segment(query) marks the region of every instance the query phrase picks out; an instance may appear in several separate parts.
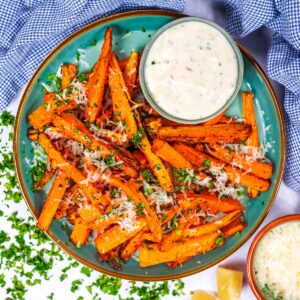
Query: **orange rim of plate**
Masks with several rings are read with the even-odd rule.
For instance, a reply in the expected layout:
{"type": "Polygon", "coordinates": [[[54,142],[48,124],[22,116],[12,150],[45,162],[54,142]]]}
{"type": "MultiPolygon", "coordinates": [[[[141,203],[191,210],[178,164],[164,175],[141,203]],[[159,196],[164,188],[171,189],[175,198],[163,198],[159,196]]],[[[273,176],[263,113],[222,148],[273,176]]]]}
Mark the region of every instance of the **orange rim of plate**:
{"type": "MultiPolygon", "coordinates": [[[[49,230],[45,232],[50,239],[74,259],[96,271],[112,276],[129,280],[146,281],[153,281],[170,280],[184,277],[198,273],[211,267],[217,264],[238,250],[253,234],[262,222],[270,210],[276,197],[280,184],[282,178],[285,159],[285,134],[283,118],[279,102],[268,78],[260,66],[245,48],[238,44],[241,51],[250,61],[262,78],[272,98],[276,110],[280,128],[281,141],[280,150],[282,156],[279,167],[279,171],[270,200],[263,213],[251,231],[247,233],[241,241],[229,251],[212,262],[204,266],[199,266],[198,268],[178,274],[163,276],[159,276],[145,277],[137,275],[129,275],[121,274],[115,271],[108,270],[98,265],[93,264],[84,259],[71,250],[62,242],[55,237],[49,230]]],[[[37,69],[31,78],[22,96],[18,109],[15,122],[13,146],[14,160],[17,176],[23,196],[29,209],[37,221],[38,215],[31,202],[29,196],[26,191],[25,185],[20,170],[21,170],[19,156],[19,151],[18,142],[20,122],[23,111],[24,105],[33,86],[33,83],[53,56],[58,53],[60,49],[83,33],[91,29],[107,23],[114,20],[129,18],[135,16],[164,16],[176,18],[187,16],[173,11],[155,10],[135,10],[112,15],[93,22],[87,25],[75,32],[54,48],[37,69]]]]}
{"type": "Polygon", "coordinates": [[[247,275],[248,281],[252,291],[257,299],[260,300],[264,300],[265,298],[262,294],[255,280],[255,277],[253,271],[254,256],[258,245],[260,242],[268,232],[277,226],[282,224],[285,223],[293,221],[300,221],[300,214],[292,214],[294,215],[290,215],[284,216],[274,220],[265,226],[255,237],[250,246],[247,257],[247,275]]]}

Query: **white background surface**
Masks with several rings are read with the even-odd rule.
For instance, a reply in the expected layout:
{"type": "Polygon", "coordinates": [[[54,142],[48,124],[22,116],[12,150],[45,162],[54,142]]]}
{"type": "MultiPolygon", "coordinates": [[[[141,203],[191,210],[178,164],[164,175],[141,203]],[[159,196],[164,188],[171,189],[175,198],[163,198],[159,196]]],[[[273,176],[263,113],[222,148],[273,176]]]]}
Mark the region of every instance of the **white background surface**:
{"type": "MultiPolygon", "coordinates": [[[[261,228],[272,220],[278,217],[289,214],[300,213],[300,195],[287,188],[285,184],[282,183],[276,200],[268,216],[260,228],[261,228]]],[[[239,41],[252,53],[252,54],[265,70],[266,63],[267,51],[273,33],[264,28],[239,41]]],[[[224,12],[219,5],[213,4],[211,0],[187,0],[185,13],[190,15],[203,17],[214,20],[221,25],[224,25],[224,12]]],[[[216,266],[212,268],[201,273],[185,278],[184,280],[186,287],[186,296],[178,297],[175,299],[190,299],[189,291],[201,289],[214,293],[216,289],[216,266]]],[[[234,254],[222,262],[220,265],[234,268],[244,272],[244,282],[241,299],[246,300],[255,299],[247,283],[245,269],[246,257],[252,238],[234,254]]],[[[44,294],[45,289],[49,291],[53,290],[55,294],[55,299],[64,299],[68,294],[70,299],[76,299],[76,297],[71,295],[62,289],[65,283],[53,284],[49,287],[49,282],[45,282],[40,286],[36,286],[31,292],[26,295],[26,299],[45,299],[49,293],[44,294]]],[[[19,94],[10,106],[8,110],[16,112],[17,107],[24,88],[19,94]]],[[[282,89],[277,83],[272,83],[280,100],[283,100],[282,96],[283,94],[282,89]]],[[[86,295],[84,299],[89,299],[89,294],[81,293],[86,295]]],[[[79,271],[75,269],[74,273],[79,271]]]]}

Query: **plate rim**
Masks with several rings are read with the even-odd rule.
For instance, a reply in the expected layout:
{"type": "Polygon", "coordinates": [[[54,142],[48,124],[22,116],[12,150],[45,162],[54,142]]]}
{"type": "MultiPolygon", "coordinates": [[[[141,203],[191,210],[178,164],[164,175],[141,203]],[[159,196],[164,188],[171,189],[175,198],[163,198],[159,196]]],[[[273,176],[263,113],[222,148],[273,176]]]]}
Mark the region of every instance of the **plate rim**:
{"type": "MultiPolygon", "coordinates": [[[[110,276],[116,277],[129,280],[144,281],[156,281],[169,280],[181,278],[195,274],[205,270],[219,263],[231,255],[235,252],[248,241],[250,237],[254,234],[269,212],[275,200],[282,180],[284,167],[286,156],[286,138],[284,126],[283,115],[279,101],[271,84],[267,76],[261,67],[247,49],[238,43],[241,52],[248,58],[264,81],[273,101],[279,123],[281,140],[280,146],[281,158],[278,174],[270,200],[263,213],[258,220],[251,231],[246,234],[241,241],[226,253],[210,263],[204,266],[200,266],[192,270],[186,271],[179,274],[161,275],[148,277],[140,275],[123,274],[116,271],[107,270],[101,266],[91,263],[74,252],[65,244],[56,238],[52,232],[48,229],[45,233],[56,245],[74,259],[84,265],[94,270],[110,276]]],[[[17,177],[23,197],[34,219],[37,220],[38,215],[33,206],[29,196],[26,191],[25,185],[21,174],[21,170],[18,145],[20,122],[23,111],[24,105],[33,86],[33,83],[47,64],[50,59],[62,49],[65,45],[85,32],[96,27],[107,23],[114,20],[124,19],[136,16],[162,16],[178,18],[188,16],[184,14],[167,10],[157,10],[148,9],[144,10],[135,10],[114,14],[95,21],[87,25],[76,31],[61,42],[52,50],[40,64],[29,81],[23,94],[17,110],[14,127],[13,151],[14,163],[17,177]]]]}

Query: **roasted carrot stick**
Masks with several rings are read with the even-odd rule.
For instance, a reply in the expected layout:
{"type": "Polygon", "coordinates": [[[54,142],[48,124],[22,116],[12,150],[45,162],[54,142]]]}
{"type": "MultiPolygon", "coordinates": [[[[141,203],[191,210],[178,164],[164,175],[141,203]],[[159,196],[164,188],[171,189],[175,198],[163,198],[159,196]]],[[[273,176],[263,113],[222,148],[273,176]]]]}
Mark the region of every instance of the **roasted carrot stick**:
{"type": "Polygon", "coordinates": [[[160,184],[160,185],[164,190],[168,192],[172,192],[174,188],[173,187],[172,181],[170,176],[166,168],[160,158],[154,153],[153,153],[151,145],[147,137],[144,129],[141,122],[138,112],[136,112],[137,116],[136,120],[137,120],[139,128],[139,131],[141,135],[141,140],[139,146],[141,150],[144,154],[148,161],[151,169],[158,180],[160,184]]]}
{"type": "Polygon", "coordinates": [[[69,86],[69,85],[75,77],[77,73],[77,66],[72,64],[65,64],[61,66],[61,76],[62,74],[61,83],[61,89],[63,90],[69,86]]]}
{"type": "Polygon", "coordinates": [[[232,199],[225,199],[221,200],[215,195],[211,195],[202,193],[200,194],[189,193],[185,194],[178,194],[177,197],[179,200],[179,205],[185,209],[192,208],[199,206],[205,210],[211,210],[215,213],[220,212],[225,213],[229,213],[236,210],[243,211],[244,209],[243,205],[239,201],[232,199]]]}
{"type": "Polygon", "coordinates": [[[86,242],[88,237],[90,233],[90,229],[88,227],[86,223],[79,219],[77,220],[76,220],[71,234],[70,237],[71,241],[79,248],[80,247],[86,242]]]}
{"type": "Polygon", "coordinates": [[[131,98],[127,88],[121,71],[118,63],[117,59],[113,53],[112,55],[110,64],[109,79],[109,84],[111,92],[114,113],[116,118],[125,122],[126,126],[125,130],[130,140],[137,132],[137,127],[135,119],[132,110],[130,106],[131,98]]]}
{"type": "Polygon", "coordinates": [[[43,206],[42,212],[41,213],[37,222],[37,227],[42,230],[46,231],[48,228],[58,208],[60,202],[65,192],[68,185],[68,177],[65,171],[59,170],[58,171],[54,181],[47,198],[43,206]]]}
{"type": "Polygon", "coordinates": [[[101,53],[99,59],[96,64],[92,73],[89,77],[87,85],[87,91],[88,103],[85,112],[85,116],[86,120],[92,123],[95,121],[102,108],[102,103],[104,92],[105,84],[107,81],[107,77],[111,55],[112,49],[112,28],[108,27],[106,31],[102,48],[101,53]]]}
{"type": "Polygon", "coordinates": [[[143,194],[139,192],[137,185],[132,179],[128,182],[127,182],[121,179],[117,178],[113,176],[110,176],[108,183],[113,186],[122,189],[127,196],[132,199],[135,204],[138,205],[143,205],[146,213],[145,218],[149,228],[155,237],[157,241],[160,241],[162,237],[162,230],[160,226],[159,221],[156,214],[151,207],[148,201],[143,194]]]}
{"type": "Polygon", "coordinates": [[[132,96],[133,89],[135,88],[135,85],[138,72],[139,57],[139,53],[135,51],[132,51],[130,55],[124,70],[123,73],[124,80],[128,90],[129,95],[132,96]]]}
{"type": "Polygon", "coordinates": [[[42,128],[43,126],[50,123],[56,113],[60,113],[67,110],[71,110],[75,108],[76,106],[76,102],[72,100],[59,100],[55,98],[54,100],[49,99],[48,103],[46,103],[40,106],[34,111],[30,114],[28,118],[29,122],[33,127],[33,128],[38,129],[42,128]]]}
{"type": "Polygon", "coordinates": [[[183,229],[179,228],[179,230],[173,231],[165,235],[159,247],[161,251],[168,251],[176,241],[189,238],[195,238],[214,233],[221,228],[229,224],[242,215],[240,210],[235,211],[231,212],[222,218],[209,223],[191,228],[183,229]]]}
{"type": "Polygon", "coordinates": [[[166,161],[172,166],[179,169],[184,169],[184,168],[188,169],[192,169],[192,167],[191,163],[187,160],[178,152],[170,145],[166,142],[160,139],[155,139],[153,142],[152,149],[159,157],[166,161]]]}
{"type": "Polygon", "coordinates": [[[52,145],[51,141],[47,138],[45,134],[40,134],[38,139],[39,143],[49,157],[57,163],[58,167],[65,171],[67,175],[73,179],[76,182],[83,193],[90,201],[96,205],[102,204],[104,207],[108,205],[108,199],[97,190],[92,184],[88,182],[84,175],[75,167],[71,163],[64,159],[61,153],[52,145]]]}
{"type": "Polygon", "coordinates": [[[244,92],[242,93],[243,107],[243,114],[245,122],[245,123],[250,125],[252,129],[251,133],[247,141],[247,144],[251,146],[258,147],[259,145],[258,128],[257,130],[256,118],[255,113],[253,100],[254,96],[253,93],[248,92],[244,92]]]}
{"type": "Polygon", "coordinates": [[[209,235],[203,236],[199,238],[188,239],[184,241],[172,244],[170,250],[164,252],[159,250],[159,245],[155,244],[145,245],[140,246],[139,258],[141,267],[147,267],[149,266],[167,262],[175,261],[184,257],[189,257],[212,250],[216,247],[216,240],[220,234],[214,233],[209,235]]]}
{"type": "Polygon", "coordinates": [[[125,163],[118,167],[128,175],[135,178],[138,176],[138,172],[137,167],[139,165],[137,161],[132,157],[127,154],[123,149],[119,148],[114,148],[113,146],[99,140],[96,140],[81,121],[71,116],[66,114],[62,114],[62,116],[55,116],[53,122],[57,128],[61,130],[62,134],[69,138],[72,138],[81,143],[86,147],[91,150],[98,153],[100,157],[104,157],[109,156],[113,154],[117,161],[121,161],[125,163]]]}
{"type": "MultiPolygon", "coordinates": [[[[242,96],[243,104],[243,113],[244,119],[247,124],[251,125],[252,131],[248,139],[247,140],[247,145],[257,147],[259,146],[259,139],[258,130],[256,122],[256,118],[255,113],[253,99],[253,94],[249,92],[243,92],[242,96]]],[[[259,196],[259,191],[254,189],[248,189],[248,194],[250,198],[255,198],[259,196]]],[[[271,171],[272,173],[272,168],[271,171]]]]}
{"type": "Polygon", "coordinates": [[[181,154],[194,165],[198,167],[203,167],[206,160],[212,166],[216,167],[221,168],[225,171],[227,175],[229,180],[234,183],[238,183],[247,186],[248,188],[260,191],[268,191],[270,183],[266,180],[258,177],[252,174],[246,174],[242,171],[236,168],[229,166],[218,160],[214,158],[196,150],[189,146],[183,143],[177,143],[172,147],[181,154]]]}
{"type": "Polygon", "coordinates": [[[98,234],[98,235],[94,242],[97,249],[100,254],[104,254],[113,249],[119,245],[120,245],[135,235],[140,231],[146,226],[146,221],[145,223],[144,219],[140,218],[141,219],[137,219],[134,223],[133,229],[129,230],[124,230],[120,225],[116,225],[112,227],[107,230],[102,234],[98,234]]]}
{"type": "Polygon", "coordinates": [[[169,127],[162,127],[158,129],[157,136],[162,139],[169,141],[184,141],[196,143],[200,142],[217,143],[238,143],[247,139],[251,132],[251,128],[249,125],[241,124],[215,124],[217,125],[203,126],[200,125],[196,126],[191,126],[169,127]]]}
{"type": "Polygon", "coordinates": [[[210,144],[206,149],[209,154],[214,157],[229,164],[233,163],[243,170],[248,171],[255,175],[264,179],[269,179],[272,175],[272,165],[267,164],[256,160],[251,160],[251,157],[240,155],[234,151],[229,151],[223,146],[216,144],[210,144]]]}

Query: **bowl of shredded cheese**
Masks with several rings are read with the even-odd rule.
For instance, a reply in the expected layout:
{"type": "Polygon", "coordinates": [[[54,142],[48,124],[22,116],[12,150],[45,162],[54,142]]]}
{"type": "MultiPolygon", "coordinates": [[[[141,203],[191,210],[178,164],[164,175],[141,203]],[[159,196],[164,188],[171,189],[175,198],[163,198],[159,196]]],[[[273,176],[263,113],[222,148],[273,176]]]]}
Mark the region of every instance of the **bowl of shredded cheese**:
{"type": "Polygon", "coordinates": [[[296,214],[282,217],[273,221],[263,228],[254,239],[249,249],[247,261],[247,275],[250,286],[257,299],[291,300],[300,299],[300,257],[299,253],[300,245],[300,215],[296,214]]]}

